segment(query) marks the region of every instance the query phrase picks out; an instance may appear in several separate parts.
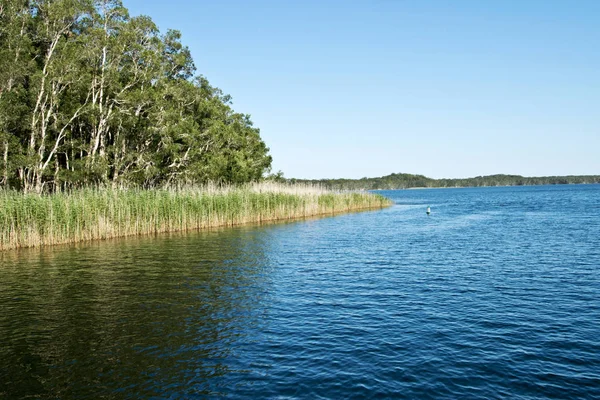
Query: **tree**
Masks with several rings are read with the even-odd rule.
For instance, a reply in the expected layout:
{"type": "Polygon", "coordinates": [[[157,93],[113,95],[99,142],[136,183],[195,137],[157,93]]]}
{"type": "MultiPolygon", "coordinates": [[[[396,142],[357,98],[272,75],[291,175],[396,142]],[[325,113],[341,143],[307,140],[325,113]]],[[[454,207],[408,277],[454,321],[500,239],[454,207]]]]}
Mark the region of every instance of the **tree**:
{"type": "Polygon", "coordinates": [[[2,173],[0,184],[4,187],[9,187],[9,171],[23,162],[23,156],[20,151],[19,138],[25,129],[19,116],[27,115],[29,111],[26,102],[26,92],[25,87],[26,79],[33,69],[33,61],[31,53],[31,41],[29,35],[32,20],[26,1],[20,0],[3,0],[0,4],[0,138],[2,159],[1,163],[2,173]]]}
{"type": "Polygon", "coordinates": [[[248,115],[235,112],[231,106],[231,97],[214,87],[202,76],[194,77],[195,67],[189,49],[182,44],[180,31],[169,30],[163,36],[149,17],[142,16],[131,18],[120,0],[3,0],[0,4],[0,147],[2,158],[0,183],[3,187],[16,186],[29,193],[94,184],[153,186],[212,181],[235,183],[261,179],[272,163],[267,148],[248,115]]]}

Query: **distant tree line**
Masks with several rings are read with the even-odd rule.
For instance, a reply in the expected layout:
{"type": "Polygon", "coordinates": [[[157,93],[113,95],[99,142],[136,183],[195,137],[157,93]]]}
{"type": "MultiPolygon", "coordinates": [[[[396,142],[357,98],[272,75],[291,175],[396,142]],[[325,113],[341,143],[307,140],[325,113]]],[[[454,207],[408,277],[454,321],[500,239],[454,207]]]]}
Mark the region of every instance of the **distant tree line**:
{"type": "Polygon", "coordinates": [[[212,85],[202,76],[195,76],[195,67],[188,48],[182,45],[180,32],[173,30],[161,34],[151,19],[145,16],[130,17],[120,0],[0,0],[0,187],[36,192],[96,184],[103,185],[153,187],[170,184],[211,181],[237,183],[258,180],[270,169],[271,158],[249,116],[232,111],[230,97],[212,85]]]}
{"type": "Polygon", "coordinates": [[[354,179],[331,179],[311,180],[291,179],[287,181],[294,183],[306,183],[319,184],[334,190],[364,190],[422,188],[476,187],[489,186],[510,186],[533,185],[578,184],[600,183],[600,175],[570,176],[526,177],[516,175],[492,175],[461,179],[434,179],[421,175],[394,173],[383,177],[354,179]]]}

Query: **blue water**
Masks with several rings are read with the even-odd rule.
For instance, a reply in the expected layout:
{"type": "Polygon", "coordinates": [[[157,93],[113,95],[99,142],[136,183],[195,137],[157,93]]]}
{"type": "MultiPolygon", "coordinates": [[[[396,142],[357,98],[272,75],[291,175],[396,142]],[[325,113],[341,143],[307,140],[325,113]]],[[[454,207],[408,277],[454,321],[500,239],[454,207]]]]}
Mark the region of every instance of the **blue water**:
{"type": "Polygon", "coordinates": [[[128,239],[0,254],[0,398],[281,398],[326,399],[358,398],[477,399],[485,398],[536,399],[600,398],[600,185],[411,190],[382,192],[396,203],[388,209],[297,222],[128,239]]]}

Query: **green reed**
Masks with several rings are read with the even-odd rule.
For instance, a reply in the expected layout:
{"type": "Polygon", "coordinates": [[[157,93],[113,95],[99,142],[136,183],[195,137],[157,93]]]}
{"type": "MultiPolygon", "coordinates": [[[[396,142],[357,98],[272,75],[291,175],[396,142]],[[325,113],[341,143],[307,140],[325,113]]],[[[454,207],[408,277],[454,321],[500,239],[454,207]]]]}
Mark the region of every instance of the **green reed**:
{"type": "Polygon", "coordinates": [[[0,192],[0,250],[93,240],[143,234],[177,231],[306,217],[354,210],[385,207],[390,204],[389,200],[379,195],[363,192],[331,192],[315,186],[265,183],[233,187],[211,186],[147,190],[97,188],[45,195],[25,194],[7,191],[0,192]]]}

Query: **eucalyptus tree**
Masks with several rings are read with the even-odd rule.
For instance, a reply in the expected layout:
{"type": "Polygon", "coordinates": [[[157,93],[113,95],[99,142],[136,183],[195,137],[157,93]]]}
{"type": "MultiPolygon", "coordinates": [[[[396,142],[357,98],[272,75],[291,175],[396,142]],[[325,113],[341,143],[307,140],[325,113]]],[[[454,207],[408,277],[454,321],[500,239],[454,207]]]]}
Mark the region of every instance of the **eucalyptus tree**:
{"type": "Polygon", "coordinates": [[[190,80],[196,70],[188,48],[182,45],[179,31],[170,30],[158,40],[155,39],[156,44],[148,55],[152,54],[152,62],[146,61],[147,65],[152,65],[152,69],[147,71],[147,84],[139,87],[133,93],[139,106],[136,112],[145,118],[137,118],[137,126],[128,132],[136,132],[136,138],[130,138],[131,143],[135,144],[138,157],[134,160],[135,166],[129,169],[129,178],[135,182],[147,186],[155,186],[183,179],[188,167],[189,155],[193,147],[201,145],[195,140],[197,128],[193,120],[192,107],[196,100],[195,89],[190,80]]]}
{"type": "Polygon", "coordinates": [[[95,0],[91,18],[91,25],[85,36],[85,57],[90,76],[89,85],[90,100],[86,108],[85,126],[83,142],[87,144],[85,151],[86,161],[85,166],[87,170],[96,170],[96,158],[102,159],[106,156],[107,137],[110,131],[111,120],[118,107],[118,100],[133,84],[128,77],[122,79],[121,72],[128,45],[122,33],[128,22],[128,13],[119,0],[95,0]]]}
{"type": "Polygon", "coordinates": [[[19,135],[25,128],[22,123],[22,116],[27,114],[25,82],[28,75],[33,68],[32,52],[32,45],[29,34],[32,22],[27,1],[19,0],[1,0],[0,5],[0,125],[1,161],[2,175],[0,179],[0,186],[9,187],[9,171],[23,161],[21,149],[19,143],[19,135]]]}
{"type": "MultiPolygon", "coordinates": [[[[187,124],[182,110],[190,100],[185,90],[179,87],[188,83],[184,78],[176,75],[178,70],[164,54],[169,50],[169,46],[159,34],[151,20],[143,16],[130,20],[129,61],[124,65],[133,84],[120,104],[122,112],[119,119],[117,133],[112,143],[112,162],[111,166],[113,183],[127,181],[146,186],[154,186],[160,182],[165,166],[160,160],[162,145],[170,143],[169,136],[187,124]]],[[[176,51],[172,50],[170,55],[175,57],[176,51]]],[[[193,70],[191,58],[187,61],[193,70]]]]}
{"type": "Polygon", "coordinates": [[[91,3],[86,0],[39,0],[31,2],[30,6],[33,10],[34,29],[33,33],[36,43],[38,70],[29,77],[30,92],[32,104],[26,166],[19,169],[19,176],[24,190],[41,192],[44,184],[44,177],[63,141],[69,133],[73,123],[83,111],[90,99],[90,95],[79,97],[77,90],[85,77],[80,70],[82,62],[82,44],[79,33],[83,19],[91,10],[91,3]]]}
{"type": "Polygon", "coordinates": [[[268,149],[259,136],[259,130],[253,127],[249,116],[234,112],[231,106],[231,97],[225,94],[219,89],[212,86],[205,77],[199,76],[194,81],[197,95],[193,115],[198,126],[197,141],[201,145],[193,151],[192,160],[190,164],[189,173],[194,179],[204,181],[218,181],[230,183],[237,183],[260,179],[263,173],[270,168],[271,158],[268,154],[268,149]]]}
{"type": "Polygon", "coordinates": [[[211,181],[242,182],[260,179],[272,163],[267,148],[248,115],[237,113],[231,108],[231,97],[209,84],[206,78],[194,75],[196,71],[190,51],[182,42],[179,31],[169,30],[163,36],[148,16],[130,17],[121,0],[0,0],[0,11],[0,186],[12,184],[27,192],[48,190],[98,183],[111,183],[115,186],[132,185],[153,186],[211,181]]]}

